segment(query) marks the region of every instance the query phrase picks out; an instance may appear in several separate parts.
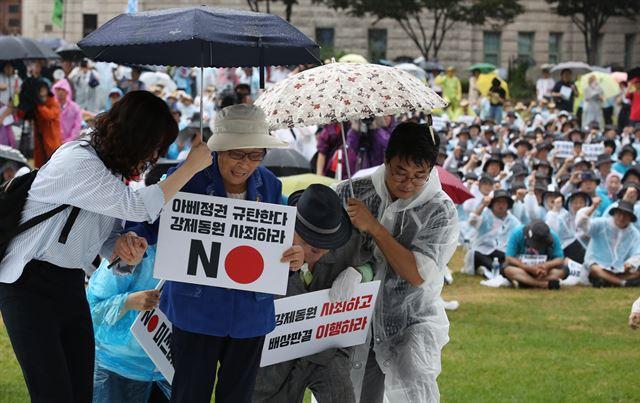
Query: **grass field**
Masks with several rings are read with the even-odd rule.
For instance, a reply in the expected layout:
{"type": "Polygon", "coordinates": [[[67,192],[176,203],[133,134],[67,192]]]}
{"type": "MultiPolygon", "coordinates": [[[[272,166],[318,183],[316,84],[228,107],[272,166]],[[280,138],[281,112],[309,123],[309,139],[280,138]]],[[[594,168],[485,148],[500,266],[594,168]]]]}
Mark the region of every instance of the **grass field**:
{"type": "MultiPolygon", "coordinates": [[[[448,313],[451,322],[450,341],[443,353],[443,369],[439,382],[443,402],[640,402],[640,333],[633,332],[626,326],[631,303],[640,295],[640,289],[614,289],[568,288],[558,292],[529,290],[491,289],[479,285],[479,279],[456,274],[454,284],[445,288],[444,298],[460,300],[460,310],[448,313]]],[[[28,398],[22,377],[3,327],[0,330],[0,402],[27,402],[28,398]]],[[[451,267],[460,267],[460,255],[455,255],[451,267]]]]}

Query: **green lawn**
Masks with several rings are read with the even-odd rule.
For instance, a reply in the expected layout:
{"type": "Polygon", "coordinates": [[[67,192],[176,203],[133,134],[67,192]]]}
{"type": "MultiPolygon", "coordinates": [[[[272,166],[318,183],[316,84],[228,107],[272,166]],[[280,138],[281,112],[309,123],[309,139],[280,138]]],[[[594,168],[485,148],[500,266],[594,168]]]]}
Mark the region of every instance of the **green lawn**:
{"type": "MultiPolygon", "coordinates": [[[[491,289],[479,285],[479,279],[457,274],[453,285],[445,288],[445,299],[457,299],[461,304],[460,310],[448,313],[451,322],[450,341],[443,353],[443,370],[439,380],[443,402],[631,402],[640,400],[640,382],[638,378],[640,367],[640,334],[629,330],[626,323],[631,304],[640,294],[640,289],[607,289],[577,288],[565,289],[558,292],[529,290],[491,289]]],[[[0,332],[0,402],[27,402],[28,398],[22,377],[3,327],[0,332]]],[[[451,267],[458,267],[461,262],[460,256],[456,255],[451,267]]]]}

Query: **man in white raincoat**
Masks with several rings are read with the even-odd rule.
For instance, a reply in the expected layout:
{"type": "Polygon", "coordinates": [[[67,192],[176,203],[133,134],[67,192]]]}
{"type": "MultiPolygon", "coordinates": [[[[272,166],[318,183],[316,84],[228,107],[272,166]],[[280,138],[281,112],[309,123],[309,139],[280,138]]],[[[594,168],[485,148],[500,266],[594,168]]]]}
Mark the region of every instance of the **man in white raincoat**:
{"type": "MultiPolygon", "coordinates": [[[[448,341],[448,322],[440,296],[447,263],[454,252],[459,231],[456,208],[451,200],[442,190],[437,171],[433,169],[438,154],[439,140],[426,125],[408,122],[398,125],[393,131],[385,155],[385,164],[370,176],[353,181],[355,197],[351,198],[348,185],[344,183],[337,187],[338,194],[348,203],[347,210],[354,225],[360,232],[360,242],[353,248],[352,255],[356,263],[372,262],[375,269],[375,278],[382,281],[372,323],[372,336],[370,341],[354,350],[352,361],[352,376],[357,401],[369,403],[382,402],[385,396],[391,402],[439,402],[439,393],[436,379],[441,369],[441,349],[448,341]]],[[[354,285],[361,281],[362,275],[354,269],[346,269],[334,281],[330,294],[333,299],[348,299],[353,291],[354,285]]]]}

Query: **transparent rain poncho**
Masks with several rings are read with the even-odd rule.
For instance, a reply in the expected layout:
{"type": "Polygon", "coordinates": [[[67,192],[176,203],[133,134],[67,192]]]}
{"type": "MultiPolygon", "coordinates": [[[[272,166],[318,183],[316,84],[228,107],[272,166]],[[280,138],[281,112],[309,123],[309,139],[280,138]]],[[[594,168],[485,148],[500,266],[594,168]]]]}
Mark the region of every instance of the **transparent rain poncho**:
{"type": "Polygon", "coordinates": [[[155,246],[150,246],[147,250],[145,257],[130,275],[117,275],[107,268],[108,262],[104,259],[101,265],[91,277],[87,291],[87,296],[92,316],[96,348],[96,360],[99,366],[127,378],[139,381],[154,381],[164,379],[151,360],[130,332],[130,328],[139,312],[135,310],[131,310],[121,315],[121,309],[130,294],[139,291],[154,289],[159,281],[153,277],[153,269],[155,258],[155,246]]]}
{"type": "Polygon", "coordinates": [[[631,225],[624,229],[618,228],[615,224],[612,216],[595,218],[590,218],[580,209],[577,218],[577,226],[584,233],[590,237],[585,256],[584,262],[585,268],[589,269],[592,264],[596,263],[604,268],[620,273],[624,272],[624,264],[628,262],[637,266],[640,262],[640,233],[631,225]]]}
{"type": "MultiPolygon", "coordinates": [[[[442,190],[437,171],[433,169],[427,183],[419,194],[412,199],[391,201],[384,181],[385,169],[383,165],[370,176],[355,180],[353,184],[356,198],[364,202],[395,239],[414,253],[419,272],[424,281],[422,285],[415,287],[396,274],[388,264],[370,236],[363,237],[359,251],[354,251],[354,255],[361,260],[367,253],[375,268],[375,280],[382,280],[372,323],[374,349],[379,367],[385,374],[385,398],[391,402],[432,402],[440,400],[436,379],[441,369],[441,350],[448,340],[449,323],[440,297],[447,263],[455,251],[459,232],[456,209],[452,201],[442,190]]],[[[354,349],[352,378],[357,398],[359,400],[370,342],[354,349]]],[[[348,187],[343,183],[336,189],[344,200],[349,196],[348,187]]]]}

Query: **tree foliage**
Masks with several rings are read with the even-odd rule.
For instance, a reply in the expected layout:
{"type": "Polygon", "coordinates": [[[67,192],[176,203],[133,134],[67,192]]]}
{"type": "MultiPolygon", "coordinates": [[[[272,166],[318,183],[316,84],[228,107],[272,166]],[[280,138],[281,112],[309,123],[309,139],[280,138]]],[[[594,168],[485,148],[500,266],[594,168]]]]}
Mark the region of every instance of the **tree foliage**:
{"type": "Polygon", "coordinates": [[[378,20],[391,19],[396,21],[427,60],[436,59],[448,32],[453,28],[456,23],[466,23],[474,25],[490,24],[496,28],[500,27],[511,22],[525,10],[518,0],[477,0],[473,1],[453,0],[313,0],[317,3],[323,3],[336,10],[347,10],[351,15],[358,16],[372,15],[378,20]]]}
{"type": "Polygon", "coordinates": [[[635,20],[640,10],[640,0],[546,0],[551,6],[553,11],[558,15],[569,17],[583,35],[588,64],[596,64],[596,55],[598,54],[599,38],[605,25],[610,17],[623,17],[635,20]]]}

